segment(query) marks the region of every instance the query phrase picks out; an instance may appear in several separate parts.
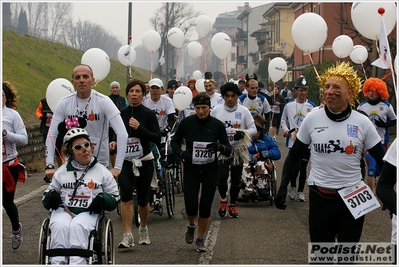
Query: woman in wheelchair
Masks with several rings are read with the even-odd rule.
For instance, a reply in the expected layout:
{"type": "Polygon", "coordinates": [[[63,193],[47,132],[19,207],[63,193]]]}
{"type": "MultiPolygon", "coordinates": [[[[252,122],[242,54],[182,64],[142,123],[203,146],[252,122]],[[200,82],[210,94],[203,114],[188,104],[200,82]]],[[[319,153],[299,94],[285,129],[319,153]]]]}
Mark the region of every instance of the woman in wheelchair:
{"type": "Polygon", "coordinates": [[[266,135],[264,126],[267,121],[260,115],[254,115],[254,121],[258,132],[252,136],[251,145],[248,149],[250,156],[250,161],[248,165],[243,167],[242,181],[245,186],[244,192],[242,196],[245,199],[257,200],[259,199],[268,200],[269,192],[270,188],[267,179],[273,166],[272,160],[279,160],[281,157],[281,153],[277,145],[270,136],[266,135]]]}
{"type": "MultiPolygon", "coordinates": [[[[91,142],[87,131],[81,128],[70,128],[63,139],[64,149],[64,156],[68,159],[67,163],[58,168],[54,175],[51,183],[45,191],[43,195],[42,202],[46,209],[52,210],[49,227],[51,232],[51,236],[50,249],[63,248],[88,249],[88,242],[90,233],[95,227],[100,213],[104,210],[111,211],[115,209],[119,200],[119,191],[115,180],[111,172],[101,164],[97,162],[97,158],[93,156],[93,146],[91,142]]],[[[58,256],[51,259],[51,264],[86,264],[86,258],[77,256],[66,257],[64,256],[58,256]]]]}

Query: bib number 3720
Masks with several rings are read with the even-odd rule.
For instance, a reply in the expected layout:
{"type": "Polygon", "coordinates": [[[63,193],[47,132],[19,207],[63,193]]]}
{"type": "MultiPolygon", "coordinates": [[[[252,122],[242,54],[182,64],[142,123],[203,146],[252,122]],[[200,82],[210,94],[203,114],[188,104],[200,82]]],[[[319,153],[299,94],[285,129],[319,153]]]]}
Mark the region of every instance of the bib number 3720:
{"type": "Polygon", "coordinates": [[[373,210],[381,206],[380,205],[374,194],[372,192],[370,188],[361,180],[359,183],[353,186],[344,188],[338,191],[338,192],[346,205],[354,217],[356,219],[373,210]]]}

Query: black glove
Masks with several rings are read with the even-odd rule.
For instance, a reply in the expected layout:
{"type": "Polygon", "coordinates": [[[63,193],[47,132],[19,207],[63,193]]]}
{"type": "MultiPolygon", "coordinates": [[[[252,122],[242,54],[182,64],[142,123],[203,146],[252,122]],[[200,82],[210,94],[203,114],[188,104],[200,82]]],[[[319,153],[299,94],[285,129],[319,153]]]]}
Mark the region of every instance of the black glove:
{"type": "Polygon", "coordinates": [[[213,142],[207,145],[206,146],[207,149],[211,149],[215,151],[219,151],[220,147],[221,146],[219,142],[213,142]]]}
{"type": "Polygon", "coordinates": [[[376,126],[381,127],[385,127],[383,128],[388,127],[387,123],[384,122],[380,120],[376,120],[374,121],[376,126]]]}
{"type": "Polygon", "coordinates": [[[261,154],[260,152],[262,159],[268,159],[269,157],[269,151],[267,150],[263,150],[265,151],[261,151],[261,154]]]}
{"type": "Polygon", "coordinates": [[[285,203],[286,201],[287,191],[286,189],[282,189],[280,188],[274,200],[275,206],[279,209],[285,210],[287,206],[285,203]]]}
{"type": "Polygon", "coordinates": [[[191,154],[189,152],[185,151],[181,151],[180,153],[180,157],[179,155],[180,159],[184,162],[191,162],[192,158],[191,159],[191,154]]]}
{"type": "Polygon", "coordinates": [[[53,190],[49,192],[49,208],[51,208],[53,210],[57,210],[59,206],[62,202],[61,201],[61,197],[59,192],[55,190],[53,190]]]}
{"type": "Polygon", "coordinates": [[[161,131],[161,136],[167,136],[170,131],[169,125],[168,127],[167,127],[161,131]]]}
{"type": "Polygon", "coordinates": [[[103,209],[104,199],[102,195],[97,195],[93,200],[91,204],[88,208],[88,209],[90,212],[90,214],[94,213],[95,214],[100,214],[103,209]]]}
{"type": "Polygon", "coordinates": [[[243,131],[236,131],[236,133],[233,138],[234,138],[235,141],[242,140],[240,139],[244,138],[244,134],[245,135],[243,131]]]}

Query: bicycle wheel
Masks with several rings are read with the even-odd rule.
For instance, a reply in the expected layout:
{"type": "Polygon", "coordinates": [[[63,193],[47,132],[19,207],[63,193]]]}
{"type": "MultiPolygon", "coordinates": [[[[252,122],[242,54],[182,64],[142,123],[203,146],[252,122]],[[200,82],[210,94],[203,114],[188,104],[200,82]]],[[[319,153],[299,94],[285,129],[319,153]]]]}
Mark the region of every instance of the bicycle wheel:
{"type": "Polygon", "coordinates": [[[273,169],[271,173],[270,184],[269,183],[270,189],[270,205],[272,206],[274,203],[274,199],[277,193],[277,178],[276,173],[277,175],[276,168],[273,164],[273,169]]]}
{"type": "Polygon", "coordinates": [[[137,194],[136,189],[133,189],[133,198],[132,202],[133,208],[134,218],[134,222],[137,228],[138,227],[140,226],[140,217],[138,211],[138,205],[137,194]]]}
{"type": "Polygon", "coordinates": [[[176,193],[179,194],[183,192],[182,188],[182,184],[180,180],[181,175],[180,172],[180,167],[178,162],[175,162],[173,166],[172,179],[173,183],[173,187],[176,188],[176,193]]]}
{"type": "Polygon", "coordinates": [[[165,167],[162,172],[162,188],[164,195],[165,202],[167,209],[168,217],[170,218],[174,215],[172,197],[172,191],[173,189],[172,184],[171,177],[169,174],[169,173],[165,167]]]}

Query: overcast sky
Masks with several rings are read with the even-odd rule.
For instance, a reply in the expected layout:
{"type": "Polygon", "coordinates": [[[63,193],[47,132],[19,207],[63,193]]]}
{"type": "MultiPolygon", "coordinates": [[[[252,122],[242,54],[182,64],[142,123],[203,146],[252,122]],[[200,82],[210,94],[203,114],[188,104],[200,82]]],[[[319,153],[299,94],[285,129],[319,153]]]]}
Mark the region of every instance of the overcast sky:
{"type": "MultiPolygon", "coordinates": [[[[101,25],[111,34],[117,37],[123,44],[127,44],[128,32],[128,2],[121,2],[100,1],[92,2],[86,1],[84,2],[74,2],[74,20],[76,21],[80,18],[81,21],[87,20],[101,25]]],[[[132,17],[133,47],[135,47],[142,44],[142,38],[145,32],[153,29],[149,21],[150,18],[154,16],[154,12],[161,6],[162,1],[139,1],[141,2],[132,1],[132,6],[133,12],[132,17]]],[[[244,6],[245,1],[231,1],[227,2],[219,1],[200,1],[194,2],[188,1],[193,4],[195,10],[201,11],[205,15],[209,17],[213,24],[216,18],[219,14],[236,10],[238,6],[244,6]]],[[[267,2],[252,1],[248,2],[250,7],[255,7],[261,5],[268,3],[267,2]]],[[[192,37],[198,37],[194,33],[192,37]]]]}

